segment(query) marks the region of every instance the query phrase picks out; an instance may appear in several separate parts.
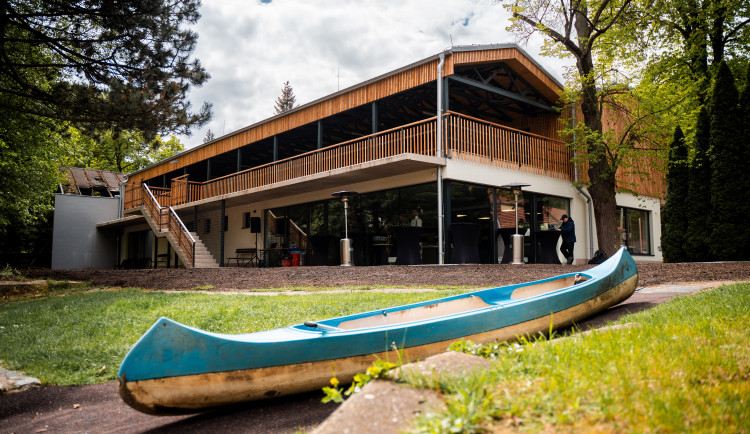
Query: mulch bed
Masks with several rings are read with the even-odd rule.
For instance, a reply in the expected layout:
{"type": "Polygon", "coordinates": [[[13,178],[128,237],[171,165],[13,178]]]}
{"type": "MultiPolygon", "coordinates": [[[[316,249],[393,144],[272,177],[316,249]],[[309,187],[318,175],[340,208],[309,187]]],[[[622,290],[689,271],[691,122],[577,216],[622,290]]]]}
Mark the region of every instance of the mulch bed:
{"type": "MultiPolygon", "coordinates": [[[[149,289],[178,290],[204,289],[210,286],[213,290],[232,291],[275,288],[336,287],[374,286],[381,287],[434,287],[445,286],[492,287],[550,277],[564,273],[589,269],[592,265],[511,265],[507,264],[481,265],[465,265],[419,266],[391,266],[345,267],[333,266],[311,267],[184,269],[111,270],[58,270],[40,269],[23,271],[27,277],[74,281],[87,281],[97,286],[134,287],[149,289]]],[[[750,280],[750,262],[716,262],[712,263],[639,263],[639,286],[650,286],[672,283],[750,280]]]]}

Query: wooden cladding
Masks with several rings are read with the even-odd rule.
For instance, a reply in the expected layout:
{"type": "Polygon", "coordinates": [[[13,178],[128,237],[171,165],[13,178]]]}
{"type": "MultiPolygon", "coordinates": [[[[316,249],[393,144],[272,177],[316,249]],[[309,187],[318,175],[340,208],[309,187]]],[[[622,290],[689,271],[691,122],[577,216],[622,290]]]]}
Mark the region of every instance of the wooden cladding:
{"type": "MultiPolygon", "coordinates": [[[[172,181],[172,189],[152,188],[155,196],[161,206],[173,206],[274,184],[402,154],[416,154],[436,157],[436,117],[338,144],[201,183],[188,181],[184,175],[172,181]]],[[[568,180],[573,179],[572,154],[563,142],[455,113],[450,112],[443,117],[443,141],[450,157],[568,180]]],[[[143,204],[144,198],[142,190],[128,186],[125,192],[125,208],[129,209],[143,204]]]]}
{"type": "MultiPolygon", "coordinates": [[[[438,57],[434,56],[429,58],[331,95],[243,129],[205,145],[196,148],[168,161],[177,161],[172,165],[165,161],[160,164],[136,173],[131,176],[134,181],[154,178],[173,171],[241,147],[370,103],[425,84],[437,80],[438,57]]],[[[490,47],[476,47],[469,49],[458,49],[454,52],[446,52],[443,76],[452,75],[457,66],[501,61],[505,62],[552,101],[557,100],[558,85],[516,47],[505,46],[500,48],[490,47]]]]}

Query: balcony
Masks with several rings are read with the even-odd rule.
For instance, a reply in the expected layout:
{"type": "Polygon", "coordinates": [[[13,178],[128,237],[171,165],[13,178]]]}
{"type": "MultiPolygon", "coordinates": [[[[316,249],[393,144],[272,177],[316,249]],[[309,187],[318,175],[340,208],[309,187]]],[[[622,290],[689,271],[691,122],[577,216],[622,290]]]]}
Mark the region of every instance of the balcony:
{"type": "MultiPolygon", "coordinates": [[[[204,182],[193,182],[185,175],[172,179],[170,188],[150,187],[158,204],[164,207],[206,203],[220,198],[241,201],[260,200],[285,194],[300,194],[353,182],[359,182],[446,165],[446,158],[437,155],[437,117],[420,121],[291,157],[204,182]]],[[[567,180],[573,180],[572,152],[564,142],[529,133],[453,112],[449,112],[442,116],[443,149],[446,157],[567,180]]],[[[129,183],[125,188],[124,207],[126,212],[144,204],[143,190],[138,183],[129,183]]]]}

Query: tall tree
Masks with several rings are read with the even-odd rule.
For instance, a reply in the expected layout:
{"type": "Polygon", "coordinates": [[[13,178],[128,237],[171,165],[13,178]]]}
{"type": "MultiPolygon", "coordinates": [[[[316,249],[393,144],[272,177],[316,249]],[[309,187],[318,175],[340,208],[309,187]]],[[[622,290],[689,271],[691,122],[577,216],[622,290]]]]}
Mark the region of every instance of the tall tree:
{"type": "Polygon", "coordinates": [[[666,175],[667,187],[666,201],[662,213],[662,231],[661,244],[664,262],[682,262],[686,260],[685,242],[688,226],[689,207],[687,201],[689,182],[688,154],[682,130],[679,126],[675,130],[673,141],[670,147],[667,176],[666,175]]]}
{"type": "Polygon", "coordinates": [[[748,249],[744,221],[748,214],[748,192],[747,161],[743,159],[746,145],[742,142],[739,97],[732,74],[726,63],[722,62],[718,68],[710,105],[711,123],[711,191],[712,207],[711,224],[712,232],[710,247],[712,255],[718,260],[735,260],[744,259],[748,249]]]}
{"type": "Polygon", "coordinates": [[[634,28],[634,33],[627,36],[625,43],[635,43],[635,50],[642,50],[643,46],[639,39],[647,40],[651,54],[651,67],[661,70],[663,74],[671,75],[674,80],[693,87],[698,106],[708,103],[712,77],[719,64],[725,60],[740,57],[747,57],[750,44],[750,3],[744,0],[638,0],[643,25],[634,28]]]}
{"type": "Polygon", "coordinates": [[[711,166],[709,158],[710,140],[710,117],[706,107],[701,107],[698,116],[693,145],[694,153],[689,168],[689,184],[687,202],[688,207],[687,214],[688,225],[685,240],[685,248],[689,261],[708,261],[712,259],[709,248],[711,222],[711,166]]]}
{"type": "Polygon", "coordinates": [[[32,114],[42,118],[75,122],[78,126],[117,130],[140,130],[148,140],[160,133],[174,132],[188,134],[191,126],[205,123],[210,118],[210,106],[205,104],[199,113],[191,113],[187,93],[191,86],[199,86],[210,77],[198,61],[190,58],[198,36],[184,26],[198,21],[200,0],[118,2],[106,0],[88,0],[84,2],[74,2],[23,0],[5,0],[0,3],[0,96],[0,107],[7,113],[11,112],[32,114]]]}
{"type": "MultiPolygon", "coordinates": [[[[740,98],[740,105],[743,128],[743,135],[745,143],[749,143],[750,139],[750,61],[746,68],[746,72],[745,83],[740,98]]],[[[745,147],[746,151],[746,161],[750,161],[750,143],[745,147]]]]}
{"type": "Polygon", "coordinates": [[[198,86],[210,78],[198,61],[190,58],[198,36],[185,27],[198,19],[199,0],[172,0],[127,1],[95,0],[77,1],[0,0],[0,237],[20,231],[22,227],[44,218],[52,206],[52,193],[58,181],[58,166],[69,152],[64,135],[71,125],[87,132],[111,131],[114,135],[136,131],[150,144],[159,144],[154,139],[160,134],[189,132],[191,126],[204,124],[210,117],[210,105],[205,104],[197,113],[192,113],[187,94],[191,86],[198,86]]]}
{"type": "Polygon", "coordinates": [[[203,140],[203,143],[206,143],[211,141],[214,140],[215,136],[213,132],[209,129],[206,134],[203,140]]]}
{"type": "Polygon", "coordinates": [[[278,97],[275,103],[275,114],[280,114],[290,110],[293,108],[296,101],[296,97],[294,96],[292,87],[290,86],[289,81],[286,81],[283,86],[282,90],[282,94],[278,97]]]}
{"type": "Polygon", "coordinates": [[[519,0],[508,6],[513,14],[511,30],[518,32],[527,38],[538,32],[546,37],[545,49],[547,53],[571,56],[576,60],[575,91],[583,116],[582,129],[577,136],[581,149],[586,155],[590,182],[589,191],[593,200],[597,237],[600,249],[611,255],[619,247],[616,214],[616,174],[620,160],[619,155],[613,155],[603,135],[602,106],[607,94],[599,92],[598,85],[609,82],[611,78],[604,75],[608,65],[600,65],[596,63],[603,51],[597,52],[602,36],[616,29],[628,20],[633,9],[631,0],[603,0],[595,1],[573,0],[519,0]]]}

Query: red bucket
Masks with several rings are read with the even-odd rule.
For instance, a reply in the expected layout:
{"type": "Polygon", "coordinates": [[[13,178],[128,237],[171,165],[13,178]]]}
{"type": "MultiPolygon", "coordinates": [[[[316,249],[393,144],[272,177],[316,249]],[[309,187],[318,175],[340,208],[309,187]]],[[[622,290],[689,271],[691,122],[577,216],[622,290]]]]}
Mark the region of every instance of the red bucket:
{"type": "Polygon", "coordinates": [[[291,254],[292,258],[292,266],[299,266],[300,264],[300,258],[301,254],[299,253],[293,253],[291,254]]]}
{"type": "Polygon", "coordinates": [[[288,267],[292,266],[292,260],[290,259],[282,259],[282,266],[284,267],[288,267]]]}

